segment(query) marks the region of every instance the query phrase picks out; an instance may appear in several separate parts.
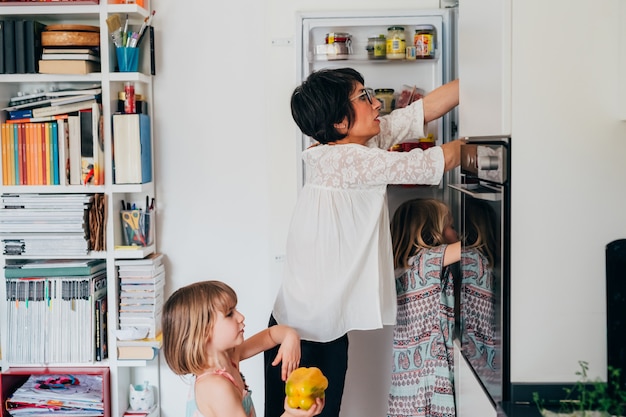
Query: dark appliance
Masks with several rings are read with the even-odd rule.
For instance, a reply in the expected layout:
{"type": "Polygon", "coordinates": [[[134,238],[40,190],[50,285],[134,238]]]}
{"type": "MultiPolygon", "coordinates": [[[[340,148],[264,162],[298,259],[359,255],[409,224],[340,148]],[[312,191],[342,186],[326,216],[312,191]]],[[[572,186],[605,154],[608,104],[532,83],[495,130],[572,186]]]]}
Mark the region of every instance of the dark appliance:
{"type": "Polygon", "coordinates": [[[616,369],[621,369],[620,380],[620,386],[624,388],[626,381],[626,239],[619,239],[609,243],[606,248],[606,284],[607,306],[607,365],[616,369]]]}
{"type": "Polygon", "coordinates": [[[510,222],[510,137],[472,137],[461,148],[460,184],[448,184],[452,203],[462,243],[462,253],[459,277],[455,282],[457,298],[457,311],[456,336],[459,340],[462,353],[495,407],[503,401],[508,401],[510,388],[509,353],[510,222]]]}

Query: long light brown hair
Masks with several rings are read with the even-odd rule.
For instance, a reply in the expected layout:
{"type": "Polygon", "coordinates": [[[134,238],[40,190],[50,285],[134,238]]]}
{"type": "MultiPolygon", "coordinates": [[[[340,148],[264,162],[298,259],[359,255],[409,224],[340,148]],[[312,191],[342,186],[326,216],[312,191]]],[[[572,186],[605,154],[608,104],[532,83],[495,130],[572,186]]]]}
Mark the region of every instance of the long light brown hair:
{"type": "Polygon", "coordinates": [[[408,260],[422,248],[432,248],[447,243],[444,234],[444,228],[451,223],[451,215],[449,207],[440,200],[429,198],[419,198],[406,201],[395,211],[391,223],[391,230],[394,260],[394,266],[399,269],[408,267],[408,260]]]}
{"type": "Polygon", "coordinates": [[[162,351],[168,365],[175,374],[182,375],[191,374],[198,375],[210,366],[208,362],[207,344],[211,339],[216,316],[219,312],[226,313],[237,305],[237,295],[231,287],[220,281],[201,281],[178,289],[168,298],[163,307],[162,321],[163,341],[162,351]]]}
{"type": "Polygon", "coordinates": [[[499,262],[500,254],[499,239],[497,235],[498,220],[497,215],[490,205],[482,201],[471,199],[466,199],[465,205],[466,221],[465,234],[462,238],[466,248],[473,248],[481,251],[488,260],[491,268],[499,262]]]}

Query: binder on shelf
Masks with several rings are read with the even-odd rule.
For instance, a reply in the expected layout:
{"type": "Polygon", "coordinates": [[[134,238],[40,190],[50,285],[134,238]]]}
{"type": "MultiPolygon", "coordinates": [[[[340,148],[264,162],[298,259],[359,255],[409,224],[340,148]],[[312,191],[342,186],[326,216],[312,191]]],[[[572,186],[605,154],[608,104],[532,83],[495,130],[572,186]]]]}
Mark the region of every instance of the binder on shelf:
{"type": "Polygon", "coordinates": [[[4,51],[4,62],[5,64],[4,73],[9,74],[14,74],[16,71],[16,65],[15,42],[15,24],[13,20],[4,20],[4,41],[3,45],[4,51]]]}
{"type": "Polygon", "coordinates": [[[0,20],[0,74],[6,73],[5,72],[5,67],[4,48],[4,33],[5,21],[1,19],[0,20]]]}
{"type": "Polygon", "coordinates": [[[113,115],[114,171],[115,184],[135,184],[148,183],[152,181],[152,162],[150,121],[149,116],[142,114],[117,114],[113,115]]]}
{"type": "Polygon", "coordinates": [[[22,19],[14,21],[15,54],[15,73],[22,74],[26,72],[26,57],[25,52],[26,48],[25,35],[25,20],[22,19]]]}
{"type": "Polygon", "coordinates": [[[42,53],[41,34],[45,28],[45,24],[32,19],[26,20],[24,29],[25,31],[25,73],[38,73],[38,62],[42,53]]]}

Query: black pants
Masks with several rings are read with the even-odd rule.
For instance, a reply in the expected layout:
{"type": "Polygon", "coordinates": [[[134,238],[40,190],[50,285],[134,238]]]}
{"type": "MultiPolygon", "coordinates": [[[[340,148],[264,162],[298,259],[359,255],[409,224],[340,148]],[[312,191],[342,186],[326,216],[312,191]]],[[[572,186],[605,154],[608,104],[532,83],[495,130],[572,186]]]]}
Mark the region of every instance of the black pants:
{"type": "MultiPolygon", "coordinates": [[[[301,367],[318,367],[330,382],[325,394],[325,407],[319,417],[338,417],[343,393],[348,360],[348,336],[344,335],[338,339],[325,343],[312,342],[301,340],[301,367]]],[[[276,366],[271,365],[277,354],[279,346],[264,352],[265,366],[265,417],[279,417],[284,413],[285,384],[281,378],[281,363],[276,366]]],[[[277,324],[273,316],[270,316],[269,327],[277,324]]]]}

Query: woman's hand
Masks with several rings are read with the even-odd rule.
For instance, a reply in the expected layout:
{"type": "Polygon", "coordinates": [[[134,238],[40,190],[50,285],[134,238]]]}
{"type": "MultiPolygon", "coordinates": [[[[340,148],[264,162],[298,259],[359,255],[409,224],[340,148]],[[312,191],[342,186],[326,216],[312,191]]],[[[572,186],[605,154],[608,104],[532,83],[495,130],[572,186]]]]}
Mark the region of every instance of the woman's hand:
{"type": "Polygon", "coordinates": [[[307,410],[290,408],[287,403],[287,399],[285,399],[284,407],[285,411],[281,417],[311,417],[320,414],[324,408],[325,402],[325,398],[316,398],[315,403],[307,410]]]}

